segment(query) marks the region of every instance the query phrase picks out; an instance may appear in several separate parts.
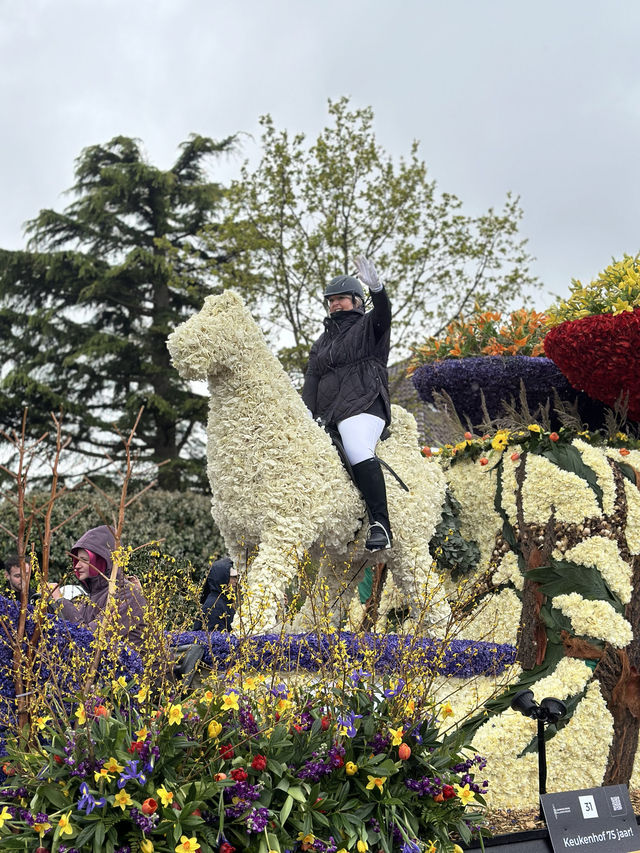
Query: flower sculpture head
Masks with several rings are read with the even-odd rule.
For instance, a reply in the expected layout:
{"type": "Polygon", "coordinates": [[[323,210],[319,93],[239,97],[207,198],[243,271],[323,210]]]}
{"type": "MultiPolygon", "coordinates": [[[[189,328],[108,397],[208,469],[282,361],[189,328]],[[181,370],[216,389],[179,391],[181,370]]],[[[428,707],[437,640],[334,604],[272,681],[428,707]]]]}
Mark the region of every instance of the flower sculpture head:
{"type": "Polygon", "coordinates": [[[252,319],[240,296],[232,290],[225,290],[222,294],[206,297],[201,311],[180,325],[168,338],[167,345],[174,365],[184,379],[203,380],[226,369],[232,369],[242,363],[244,358],[249,357],[258,337],[262,341],[262,333],[252,319]]]}

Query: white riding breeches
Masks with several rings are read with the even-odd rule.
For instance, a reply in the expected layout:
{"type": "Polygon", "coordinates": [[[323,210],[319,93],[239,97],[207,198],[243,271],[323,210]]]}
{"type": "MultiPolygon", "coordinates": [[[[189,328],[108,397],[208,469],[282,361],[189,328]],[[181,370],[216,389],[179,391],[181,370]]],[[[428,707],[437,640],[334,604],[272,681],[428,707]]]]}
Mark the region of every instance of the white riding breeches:
{"type": "Polygon", "coordinates": [[[385,425],[385,421],[381,418],[367,413],[361,413],[338,422],[337,426],[348,461],[352,466],[375,456],[376,447],[385,425]]]}

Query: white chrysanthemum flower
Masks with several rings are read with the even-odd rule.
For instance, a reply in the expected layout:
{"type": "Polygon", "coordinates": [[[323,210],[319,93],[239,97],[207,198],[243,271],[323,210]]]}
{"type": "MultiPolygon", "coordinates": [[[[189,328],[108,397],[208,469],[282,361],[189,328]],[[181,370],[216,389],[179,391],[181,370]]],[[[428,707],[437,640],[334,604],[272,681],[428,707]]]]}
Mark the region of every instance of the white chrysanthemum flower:
{"type": "Polygon", "coordinates": [[[539,702],[546,697],[552,697],[563,701],[580,693],[591,679],[593,675],[592,670],[584,661],[564,656],[559,662],[552,673],[536,682],[532,687],[535,699],[539,702]]]}
{"type": "Polygon", "coordinates": [[[592,469],[596,475],[598,484],[602,488],[603,494],[603,510],[605,514],[609,515],[613,513],[615,508],[615,497],[616,493],[615,482],[612,469],[601,449],[592,446],[581,439],[577,438],[572,441],[573,446],[579,450],[583,459],[584,463],[592,469]]]}
{"type": "Polygon", "coordinates": [[[631,624],[607,602],[598,600],[585,600],[577,591],[568,594],[556,596],[552,600],[552,606],[557,608],[571,620],[572,627],[576,634],[601,639],[618,648],[624,648],[630,643],[633,637],[633,632],[631,624]]]}
{"type": "Polygon", "coordinates": [[[482,600],[461,628],[457,636],[462,639],[516,645],[522,603],[515,591],[507,587],[482,600]]]}
{"type": "MultiPolygon", "coordinates": [[[[568,724],[547,743],[548,791],[574,790],[589,786],[601,786],[613,736],[613,721],[600,692],[598,681],[592,680],[568,724]]],[[[528,808],[536,805],[538,796],[537,785],[538,756],[536,751],[517,757],[536,737],[536,722],[510,709],[492,718],[479,728],[473,739],[473,748],[488,760],[484,773],[491,783],[485,798],[491,808],[528,808]]],[[[564,671],[570,683],[570,694],[582,681],[582,673],[570,666],[564,671]]],[[[552,675],[546,686],[560,692],[568,692],[559,687],[552,675]]],[[[562,674],[556,669],[556,679],[562,674]]]]}
{"type": "MultiPolygon", "coordinates": [[[[496,536],[501,532],[503,523],[499,514],[495,511],[494,504],[496,485],[496,473],[479,469],[477,464],[468,459],[462,459],[448,467],[445,474],[453,495],[462,506],[460,518],[460,533],[465,539],[477,542],[480,552],[479,571],[486,571],[489,567],[491,558],[495,545],[496,536]]],[[[449,460],[442,460],[446,465],[449,460]]]]}
{"type": "Polygon", "coordinates": [[[554,510],[556,521],[571,523],[582,523],[585,518],[602,517],[595,494],[586,481],[577,475],[563,470],[541,455],[528,453],[526,477],[522,489],[524,521],[542,525],[546,524],[554,510]]]}
{"type": "Polygon", "coordinates": [[[492,577],[492,581],[495,586],[499,586],[509,582],[512,583],[517,590],[522,590],[524,583],[524,578],[518,563],[518,557],[514,551],[508,551],[502,558],[492,577]]]}
{"type": "Polygon", "coordinates": [[[627,604],[631,599],[631,582],[632,568],[621,556],[616,541],[605,537],[593,536],[579,543],[561,555],[557,552],[553,553],[560,559],[565,559],[575,563],[595,568],[598,570],[612,591],[619,596],[622,603],[627,604]]]}
{"type": "Polygon", "coordinates": [[[605,454],[617,462],[623,462],[631,466],[636,470],[640,470],[640,450],[633,449],[628,451],[630,452],[624,456],[620,455],[620,448],[611,448],[609,447],[605,449],[605,454]]]}
{"type": "Polygon", "coordinates": [[[602,696],[597,680],[593,680],[588,687],[586,695],[578,705],[568,724],[547,743],[548,781],[548,791],[567,791],[600,786],[606,770],[610,748],[613,738],[613,719],[602,696]]]}
{"type": "Polygon", "coordinates": [[[501,714],[489,718],[477,731],[473,738],[472,748],[487,761],[482,777],[490,780],[488,792],[484,796],[489,808],[520,808],[527,807],[535,801],[537,790],[538,768],[537,754],[530,752],[518,759],[520,754],[536,736],[537,726],[536,722],[509,708],[501,714]]]}
{"type": "Polygon", "coordinates": [[[636,555],[640,554],[640,492],[637,487],[625,478],[624,483],[625,492],[627,503],[627,523],[625,533],[628,547],[632,555],[636,555]]]}

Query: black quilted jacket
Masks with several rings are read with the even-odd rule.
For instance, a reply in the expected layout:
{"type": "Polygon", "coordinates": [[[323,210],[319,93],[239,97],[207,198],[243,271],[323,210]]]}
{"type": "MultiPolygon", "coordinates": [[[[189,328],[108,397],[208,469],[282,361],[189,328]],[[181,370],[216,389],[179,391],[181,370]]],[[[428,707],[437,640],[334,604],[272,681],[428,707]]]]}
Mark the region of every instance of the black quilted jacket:
{"type": "Polygon", "coordinates": [[[388,425],[390,421],[390,408],[387,365],[390,345],[391,308],[387,294],[383,291],[371,294],[374,309],[365,313],[362,308],[334,313],[324,320],[325,331],[314,343],[311,350],[302,393],[303,400],[315,418],[320,418],[324,424],[335,424],[348,417],[365,412],[377,401],[375,412],[384,416],[388,425]]]}

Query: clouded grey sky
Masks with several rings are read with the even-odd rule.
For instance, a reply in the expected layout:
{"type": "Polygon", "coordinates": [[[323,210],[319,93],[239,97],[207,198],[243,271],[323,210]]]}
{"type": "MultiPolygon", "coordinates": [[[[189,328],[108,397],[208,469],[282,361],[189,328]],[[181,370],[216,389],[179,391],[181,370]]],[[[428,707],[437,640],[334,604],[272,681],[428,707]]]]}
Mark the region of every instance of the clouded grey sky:
{"type": "MultiPolygon", "coordinates": [[[[522,227],[546,290],[566,294],[572,276],[589,281],[615,256],[640,252],[638,224],[640,161],[640,2],[629,0],[362,0],[0,0],[0,99],[3,121],[0,166],[0,247],[21,248],[23,223],[45,207],[62,208],[68,201],[60,194],[73,183],[73,160],[84,146],[105,142],[117,134],[139,137],[155,165],[168,168],[191,131],[219,138],[242,130],[255,136],[244,141],[244,155],[256,157],[259,115],[270,112],[277,126],[314,135],[327,123],[326,100],[349,94],[355,106],[373,106],[377,139],[394,157],[408,153],[412,139],[421,140],[420,151],[440,189],[459,195],[468,212],[478,213],[491,206],[500,207],[508,189],[520,196],[525,215],[522,227]]],[[[219,178],[232,177],[241,163],[237,159],[216,172],[219,178]]]]}

